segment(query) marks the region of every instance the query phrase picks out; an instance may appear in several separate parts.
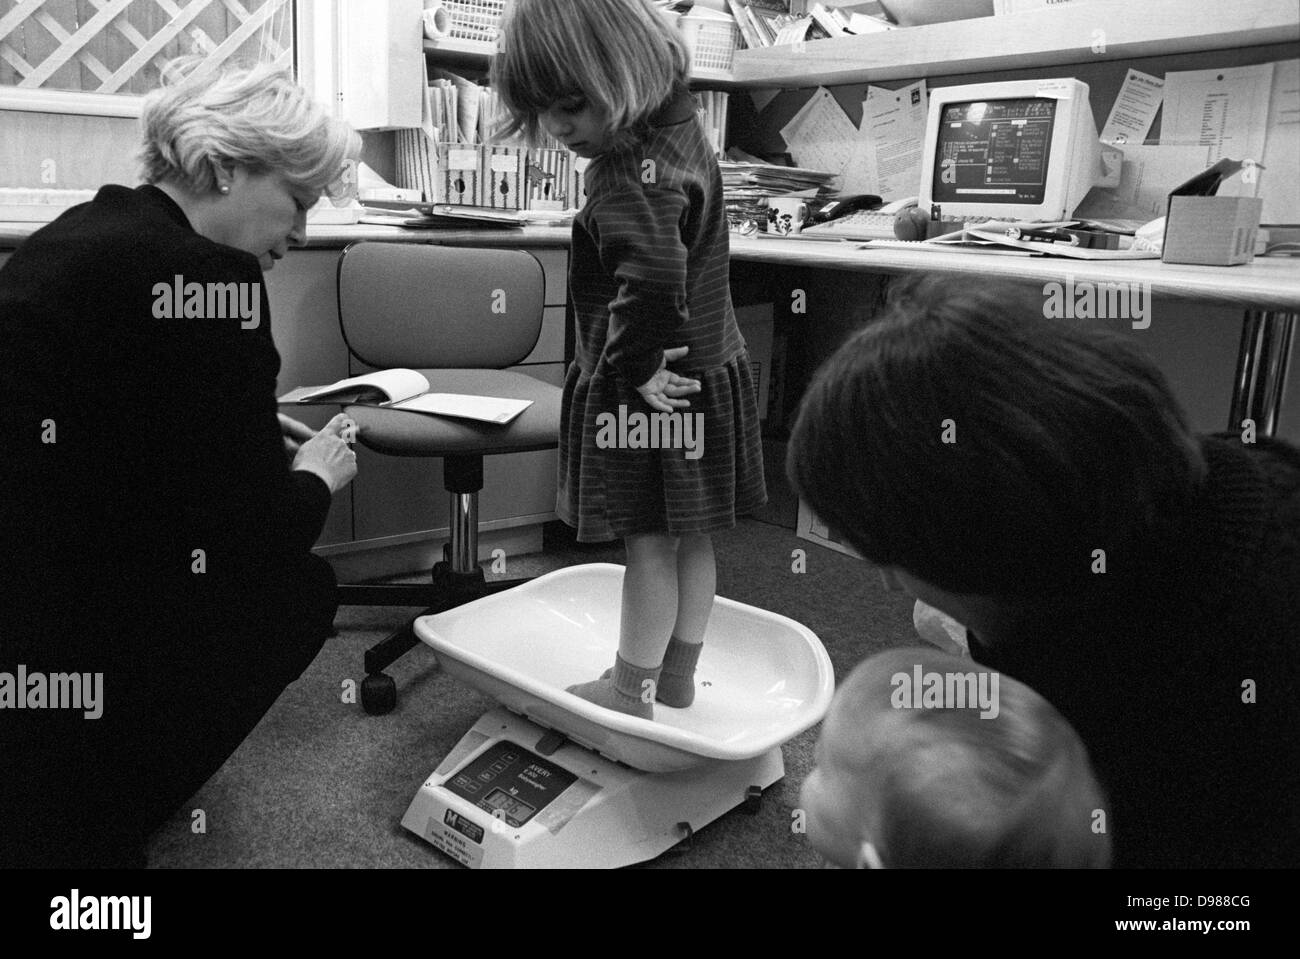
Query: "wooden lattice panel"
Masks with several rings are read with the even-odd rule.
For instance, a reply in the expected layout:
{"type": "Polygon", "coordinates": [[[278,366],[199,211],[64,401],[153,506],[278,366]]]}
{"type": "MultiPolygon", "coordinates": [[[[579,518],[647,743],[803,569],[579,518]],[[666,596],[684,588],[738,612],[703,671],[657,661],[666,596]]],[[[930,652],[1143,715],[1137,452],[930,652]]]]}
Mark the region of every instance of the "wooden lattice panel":
{"type": "Polygon", "coordinates": [[[141,94],[156,87],[159,67],[172,57],[200,51],[216,64],[237,55],[287,68],[292,64],[291,0],[72,0],[0,0],[0,85],[114,94],[141,94]]]}

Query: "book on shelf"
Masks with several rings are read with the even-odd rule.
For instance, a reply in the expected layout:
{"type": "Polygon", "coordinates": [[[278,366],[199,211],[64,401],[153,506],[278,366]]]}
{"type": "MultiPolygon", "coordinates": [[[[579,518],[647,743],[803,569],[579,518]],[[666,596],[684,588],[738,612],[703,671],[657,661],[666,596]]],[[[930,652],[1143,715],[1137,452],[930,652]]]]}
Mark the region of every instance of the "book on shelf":
{"type": "Polygon", "coordinates": [[[858,35],[889,31],[895,29],[896,25],[885,19],[853,12],[847,17],[846,28],[851,34],[858,35]]]}
{"type": "Polygon", "coordinates": [[[816,24],[825,33],[826,37],[832,38],[845,36],[849,34],[840,19],[835,15],[838,11],[833,11],[820,2],[815,2],[810,5],[808,12],[816,24]]]}
{"type": "Polygon", "coordinates": [[[715,154],[720,158],[724,157],[729,98],[727,91],[697,91],[694,95],[697,105],[697,116],[715,154]]]}
{"type": "Polygon", "coordinates": [[[533,401],[497,397],[429,392],[429,381],[418,371],[396,368],[348,378],[325,387],[300,387],[281,397],[278,403],[310,405],[317,404],[368,405],[504,425],[515,419],[533,401]]]}
{"type": "Polygon", "coordinates": [[[729,6],[747,48],[756,49],[766,45],[760,36],[757,25],[753,19],[746,3],[742,0],[727,0],[729,6]]]}

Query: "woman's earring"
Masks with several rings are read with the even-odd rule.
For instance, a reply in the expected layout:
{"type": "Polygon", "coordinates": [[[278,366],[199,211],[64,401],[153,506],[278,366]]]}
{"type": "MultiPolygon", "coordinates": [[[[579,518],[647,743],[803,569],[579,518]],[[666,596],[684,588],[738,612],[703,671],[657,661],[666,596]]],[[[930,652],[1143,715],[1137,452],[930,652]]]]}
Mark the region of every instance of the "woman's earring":
{"type": "Polygon", "coordinates": [[[224,195],[228,195],[230,191],[230,187],[227,185],[221,185],[219,188],[219,192],[224,195]]]}

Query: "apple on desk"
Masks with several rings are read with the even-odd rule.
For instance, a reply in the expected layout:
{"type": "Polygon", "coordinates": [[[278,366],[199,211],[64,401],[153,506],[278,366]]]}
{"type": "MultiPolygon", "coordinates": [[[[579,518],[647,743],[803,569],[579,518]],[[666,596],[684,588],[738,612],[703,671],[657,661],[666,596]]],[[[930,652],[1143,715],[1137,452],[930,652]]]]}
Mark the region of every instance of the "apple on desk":
{"type": "Polygon", "coordinates": [[[930,220],[929,213],[917,206],[912,206],[903,209],[896,215],[894,223],[894,231],[897,238],[901,240],[913,241],[927,239],[930,220]]]}

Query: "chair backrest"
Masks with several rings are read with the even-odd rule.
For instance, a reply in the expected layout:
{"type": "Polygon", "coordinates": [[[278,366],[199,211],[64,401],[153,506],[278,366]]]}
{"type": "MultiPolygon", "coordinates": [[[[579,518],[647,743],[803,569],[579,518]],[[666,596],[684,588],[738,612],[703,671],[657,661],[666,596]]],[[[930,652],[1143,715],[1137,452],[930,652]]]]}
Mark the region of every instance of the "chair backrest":
{"type": "Polygon", "coordinates": [[[519,363],[533,350],[540,334],[544,299],[544,275],[538,260],[521,250],[445,247],[436,245],[361,241],[347,247],[340,257],[337,275],[338,306],[343,337],[353,357],[372,367],[500,369],[519,363]]]}

